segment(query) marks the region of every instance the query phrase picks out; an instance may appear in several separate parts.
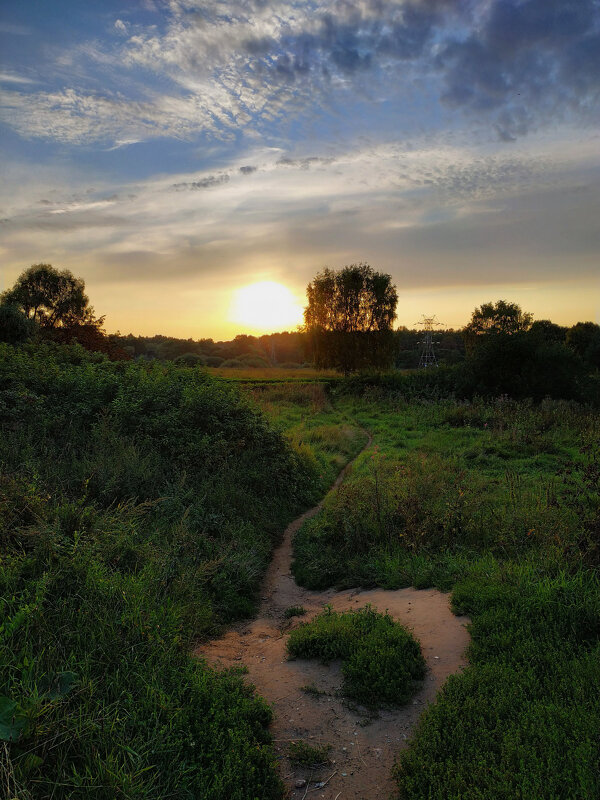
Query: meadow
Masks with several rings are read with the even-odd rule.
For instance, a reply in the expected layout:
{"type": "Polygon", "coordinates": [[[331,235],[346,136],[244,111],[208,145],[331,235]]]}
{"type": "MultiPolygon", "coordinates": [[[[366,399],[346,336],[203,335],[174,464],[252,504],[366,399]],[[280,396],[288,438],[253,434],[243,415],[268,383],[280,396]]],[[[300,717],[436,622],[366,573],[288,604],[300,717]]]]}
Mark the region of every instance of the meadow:
{"type": "MultiPolygon", "coordinates": [[[[348,478],[296,535],[294,572],[298,582],[316,589],[329,586],[434,587],[451,592],[452,604],[472,618],[468,669],[451,678],[423,718],[395,773],[401,798],[594,798],[599,795],[600,665],[600,422],[597,410],[571,400],[455,400],[448,394],[444,369],[432,377],[409,374],[402,379],[251,380],[243,373],[233,380],[170,364],[112,362],[74,346],[28,344],[0,350],[0,663],[0,785],[10,798],[198,798],[246,800],[283,797],[268,727],[271,712],[234,671],[218,672],[190,656],[193,644],[254,613],[261,578],[286,522],[324,495],[339,470],[373,437],[373,447],[358,458],[348,478]]],[[[357,682],[379,671],[378,648],[351,677],[357,682]]]]}
{"type": "Polygon", "coordinates": [[[494,401],[408,400],[375,389],[371,396],[340,402],[347,414],[372,433],[376,448],[360,457],[346,482],[327,498],[323,511],[300,530],[296,538],[294,571],[297,581],[312,588],[362,586],[437,588],[450,592],[454,608],[472,617],[468,670],[452,677],[422,719],[409,749],[400,756],[395,772],[400,798],[594,798],[600,795],[600,704],[597,691],[600,679],[600,584],[598,578],[600,534],[600,419],[592,409],[564,401],[517,402],[504,397],[494,401]]]}

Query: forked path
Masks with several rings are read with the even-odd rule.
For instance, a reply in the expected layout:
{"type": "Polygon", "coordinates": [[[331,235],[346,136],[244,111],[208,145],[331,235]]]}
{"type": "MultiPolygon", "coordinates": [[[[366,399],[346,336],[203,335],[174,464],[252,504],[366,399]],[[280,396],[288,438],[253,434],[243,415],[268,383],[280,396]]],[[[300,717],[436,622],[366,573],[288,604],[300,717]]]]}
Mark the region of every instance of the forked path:
{"type": "MultiPolygon", "coordinates": [[[[454,616],[450,610],[448,596],[435,590],[427,590],[311,591],[298,586],[291,575],[292,540],[295,533],[305,521],[321,509],[321,503],[290,524],[265,576],[258,618],[232,628],[222,637],[202,645],[195,653],[214,665],[225,667],[245,665],[248,669],[248,678],[273,708],[274,718],[271,729],[289,799],[318,798],[322,800],[385,800],[395,788],[390,773],[398,752],[404,747],[417,720],[448,676],[465,666],[464,652],[470,639],[466,629],[467,618],[454,616]],[[382,711],[374,720],[362,710],[349,706],[339,694],[342,678],[339,662],[325,666],[316,661],[286,660],[286,639],[291,627],[311,618],[329,604],[338,611],[362,607],[368,603],[410,628],[421,644],[428,670],[423,686],[408,704],[400,709],[382,711]],[[303,740],[310,744],[330,744],[332,765],[315,770],[292,767],[286,755],[289,743],[303,740]],[[303,606],[307,613],[302,617],[287,621],[283,613],[291,606],[303,606]],[[300,687],[315,686],[321,693],[308,693],[300,687]]],[[[337,478],[334,488],[339,485],[350,468],[350,463],[337,478]]]]}

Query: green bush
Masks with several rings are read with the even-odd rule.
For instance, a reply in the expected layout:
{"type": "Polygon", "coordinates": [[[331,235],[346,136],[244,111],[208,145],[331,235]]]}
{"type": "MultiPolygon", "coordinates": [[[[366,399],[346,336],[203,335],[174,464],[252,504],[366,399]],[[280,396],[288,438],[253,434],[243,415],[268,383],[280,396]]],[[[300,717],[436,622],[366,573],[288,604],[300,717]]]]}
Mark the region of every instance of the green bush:
{"type": "Polygon", "coordinates": [[[343,691],[345,695],[370,707],[385,705],[398,705],[407,701],[425,674],[425,664],[419,644],[409,632],[387,614],[383,615],[366,605],[363,609],[341,613],[334,612],[329,608],[310,622],[302,624],[291,632],[287,644],[288,653],[293,657],[318,658],[326,662],[336,659],[342,659],[343,691]]]}
{"type": "Polygon", "coordinates": [[[113,363],[74,346],[24,344],[18,349],[0,344],[0,664],[0,738],[10,743],[10,762],[2,767],[11,778],[13,796],[111,799],[117,796],[147,800],[169,797],[249,800],[282,797],[267,727],[271,712],[235,674],[216,672],[189,655],[193,642],[218,630],[224,622],[253,612],[259,584],[277,536],[291,517],[314,498],[320,484],[256,408],[234,387],[212,379],[201,371],[154,363],[113,363]]]}

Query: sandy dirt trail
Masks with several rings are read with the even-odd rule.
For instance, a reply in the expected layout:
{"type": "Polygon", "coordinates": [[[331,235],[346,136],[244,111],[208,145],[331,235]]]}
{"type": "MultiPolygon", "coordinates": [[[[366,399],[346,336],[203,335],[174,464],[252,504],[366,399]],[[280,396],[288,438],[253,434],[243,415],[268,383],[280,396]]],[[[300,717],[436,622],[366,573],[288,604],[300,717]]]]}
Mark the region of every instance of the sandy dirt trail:
{"type": "MultiPolygon", "coordinates": [[[[305,521],[321,509],[320,503],[290,524],[266,574],[262,591],[262,601],[257,618],[231,628],[221,638],[203,644],[195,653],[216,666],[227,667],[245,665],[248,669],[248,679],[273,708],[274,718],[271,728],[280,762],[281,774],[291,800],[313,799],[326,800],[385,800],[394,790],[390,772],[400,750],[404,747],[420,715],[449,675],[465,667],[464,653],[469,641],[466,625],[469,619],[451,614],[448,596],[432,589],[427,590],[311,591],[297,586],[290,571],[293,536],[305,521]],[[286,636],[293,626],[310,619],[328,604],[338,611],[362,607],[368,603],[392,616],[411,630],[420,642],[429,669],[422,687],[407,705],[399,709],[382,711],[374,718],[361,709],[349,706],[339,694],[342,678],[339,662],[326,666],[315,661],[286,660],[286,636]],[[331,765],[316,770],[293,768],[286,756],[289,743],[301,740],[314,744],[331,744],[331,765]],[[286,620],[283,612],[291,606],[302,606],[308,611],[303,617],[286,620]],[[312,695],[300,689],[307,685],[313,685],[326,694],[312,695]]],[[[334,488],[339,485],[352,465],[350,463],[337,478],[334,488]]]]}

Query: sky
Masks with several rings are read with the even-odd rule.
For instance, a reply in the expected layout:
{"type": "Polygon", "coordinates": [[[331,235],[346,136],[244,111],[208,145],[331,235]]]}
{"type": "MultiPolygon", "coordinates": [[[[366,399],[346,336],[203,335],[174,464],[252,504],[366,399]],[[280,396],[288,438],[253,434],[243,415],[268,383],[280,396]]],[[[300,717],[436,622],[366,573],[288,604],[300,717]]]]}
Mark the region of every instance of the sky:
{"type": "Polygon", "coordinates": [[[600,319],[600,0],[128,0],[2,0],[0,7],[0,290],[9,288],[24,268],[44,261],[83,278],[96,313],[106,315],[106,330],[217,339],[268,330],[277,295],[265,305],[262,323],[236,311],[248,285],[281,283],[291,291],[291,307],[302,308],[307,283],[323,268],[363,262],[391,275],[399,292],[397,324],[412,327],[424,315],[433,315],[450,328],[465,325],[475,307],[501,298],[517,303],[536,317],[564,324],[600,319]]]}

